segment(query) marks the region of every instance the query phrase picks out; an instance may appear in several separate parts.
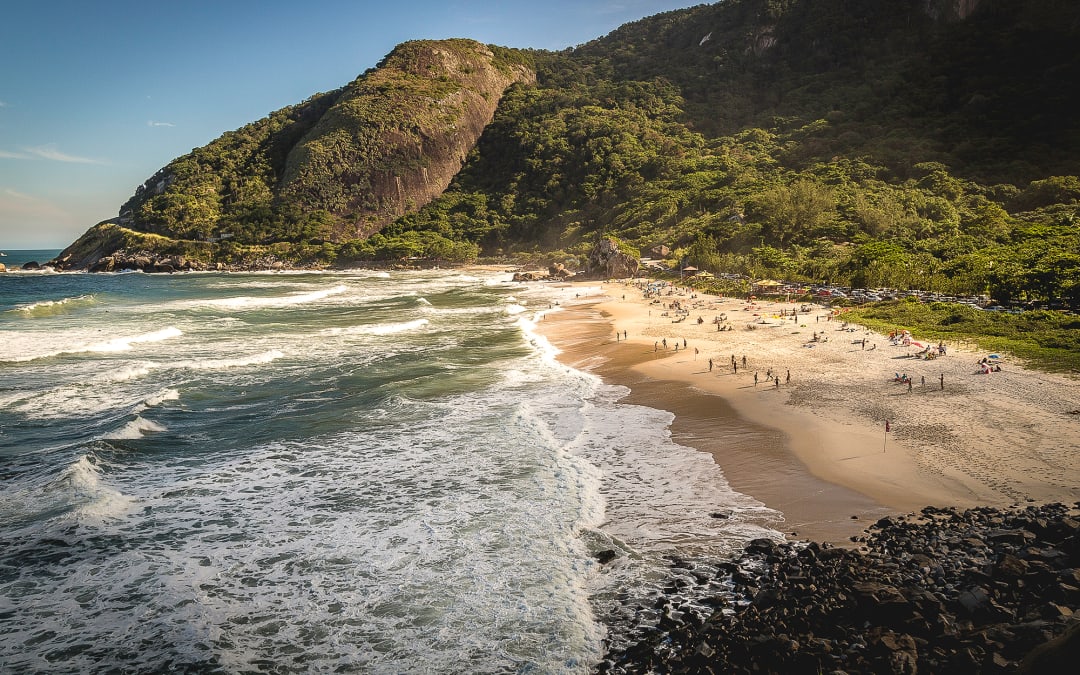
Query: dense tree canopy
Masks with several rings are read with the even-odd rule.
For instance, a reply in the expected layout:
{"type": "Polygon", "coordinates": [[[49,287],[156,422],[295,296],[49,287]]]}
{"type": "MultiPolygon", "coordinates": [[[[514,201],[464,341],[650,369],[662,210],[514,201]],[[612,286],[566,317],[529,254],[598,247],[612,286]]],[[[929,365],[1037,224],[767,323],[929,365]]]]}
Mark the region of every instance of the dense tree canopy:
{"type": "Polygon", "coordinates": [[[553,254],[563,259],[579,258],[600,234],[614,235],[642,251],[664,243],[680,258],[707,269],[876,286],[921,287],[951,293],[989,293],[1002,300],[1080,300],[1080,117],[1072,113],[1070,98],[1080,80],[1080,7],[1068,2],[982,0],[961,17],[956,3],[933,0],[728,0],[642,19],[587,44],[558,53],[492,48],[499,68],[525,63],[536,71],[537,82],[512,85],[457,177],[440,198],[355,241],[341,235],[341,205],[363,199],[365,184],[336,177],[352,175],[351,163],[375,154],[378,120],[401,117],[401,108],[447,99],[455,87],[443,78],[378,78],[372,70],[347,87],[274,113],[172,162],[122,207],[121,217],[147,231],[188,239],[229,238],[233,247],[292,242],[335,262],[424,257],[465,261],[480,256],[553,254]],[[368,89],[401,93],[371,99],[368,89]]]}

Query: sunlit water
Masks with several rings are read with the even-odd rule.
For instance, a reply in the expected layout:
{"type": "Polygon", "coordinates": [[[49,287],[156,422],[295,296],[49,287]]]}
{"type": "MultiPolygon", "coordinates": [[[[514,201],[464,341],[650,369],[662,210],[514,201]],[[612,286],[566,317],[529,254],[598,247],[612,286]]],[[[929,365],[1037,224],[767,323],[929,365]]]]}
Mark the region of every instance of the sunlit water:
{"type": "Polygon", "coordinates": [[[776,535],[765,527],[776,514],[730,489],[709,456],[670,442],[670,413],[617,403],[625,391],[558,363],[533,323],[570,295],[567,288],[513,285],[506,274],[455,271],[355,272],[283,274],[92,275],[19,272],[0,275],[0,668],[5,672],[584,672],[602,656],[604,638],[620,631],[619,604],[665,584],[670,554],[727,554],[751,537],[776,535]],[[612,548],[619,556],[602,566],[592,554],[612,548]],[[731,517],[710,518],[720,508],[731,517]]]}

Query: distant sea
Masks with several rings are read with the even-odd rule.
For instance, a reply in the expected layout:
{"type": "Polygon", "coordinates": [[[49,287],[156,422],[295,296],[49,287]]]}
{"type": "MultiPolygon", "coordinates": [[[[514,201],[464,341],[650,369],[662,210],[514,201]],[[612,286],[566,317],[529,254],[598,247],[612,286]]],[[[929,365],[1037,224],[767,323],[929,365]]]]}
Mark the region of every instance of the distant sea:
{"type": "MultiPolygon", "coordinates": [[[[626,608],[669,582],[673,555],[728,556],[751,538],[778,535],[766,526],[777,514],[731,490],[709,456],[670,441],[668,412],[617,403],[626,391],[556,362],[554,349],[533,330],[545,312],[558,311],[570,289],[511,283],[509,274],[468,271],[352,272],[318,273],[89,274],[15,271],[0,275],[0,672],[162,672],[585,673],[626,626],[626,608]],[[616,560],[602,565],[593,555],[610,549],[616,560]]],[[[57,252],[6,252],[8,269],[57,252]]]]}
{"type": "Polygon", "coordinates": [[[35,249],[31,250],[0,250],[4,255],[0,257],[0,264],[4,264],[9,271],[20,269],[25,263],[33,261],[42,264],[52,259],[61,252],[57,249],[35,249]]]}

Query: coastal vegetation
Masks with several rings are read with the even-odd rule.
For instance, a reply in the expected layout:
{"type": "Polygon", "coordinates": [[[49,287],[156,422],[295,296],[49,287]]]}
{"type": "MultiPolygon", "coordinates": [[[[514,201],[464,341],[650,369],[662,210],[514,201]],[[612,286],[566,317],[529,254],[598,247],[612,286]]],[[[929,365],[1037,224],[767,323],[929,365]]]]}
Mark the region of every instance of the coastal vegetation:
{"type": "Polygon", "coordinates": [[[921,288],[955,295],[986,294],[1001,302],[1058,301],[1080,308],[1080,118],[1071,113],[1071,91],[1080,78],[1080,54],[1073,47],[1080,31],[1080,9],[1074,3],[1019,0],[1013,2],[729,0],[649,17],[582,46],[558,52],[504,49],[461,40],[407,43],[348,86],[275,113],[175,160],[145,184],[121,210],[120,225],[173,238],[214,242],[235,252],[286,243],[290,261],[340,265],[413,259],[460,262],[483,258],[581,263],[598,236],[613,236],[645,254],[663,244],[667,266],[689,264],[710,271],[868,287],[921,288]],[[476,129],[457,162],[436,171],[442,132],[464,122],[476,129]],[[470,96],[491,100],[491,118],[464,113],[464,101],[470,96]],[[436,191],[418,177],[432,173],[445,176],[436,191]]]}
{"type": "Polygon", "coordinates": [[[920,303],[906,299],[876,303],[844,312],[843,319],[885,334],[898,329],[907,329],[924,340],[954,344],[961,342],[977,346],[988,354],[994,352],[1020,359],[1043,371],[1080,373],[1080,316],[1056,311],[1038,310],[1015,313],[985,311],[961,304],[936,302],[920,303]]]}

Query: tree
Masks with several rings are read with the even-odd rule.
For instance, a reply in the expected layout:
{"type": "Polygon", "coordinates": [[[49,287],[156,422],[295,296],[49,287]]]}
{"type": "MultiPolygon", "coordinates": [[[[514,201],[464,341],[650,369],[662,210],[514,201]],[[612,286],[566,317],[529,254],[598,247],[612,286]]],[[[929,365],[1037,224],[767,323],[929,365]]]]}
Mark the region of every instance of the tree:
{"type": "Polygon", "coordinates": [[[806,178],[800,178],[788,185],[781,184],[763,193],[755,206],[756,215],[763,224],[763,233],[768,240],[783,248],[786,243],[810,239],[836,216],[836,201],[832,188],[806,178]]]}

